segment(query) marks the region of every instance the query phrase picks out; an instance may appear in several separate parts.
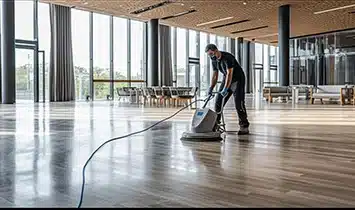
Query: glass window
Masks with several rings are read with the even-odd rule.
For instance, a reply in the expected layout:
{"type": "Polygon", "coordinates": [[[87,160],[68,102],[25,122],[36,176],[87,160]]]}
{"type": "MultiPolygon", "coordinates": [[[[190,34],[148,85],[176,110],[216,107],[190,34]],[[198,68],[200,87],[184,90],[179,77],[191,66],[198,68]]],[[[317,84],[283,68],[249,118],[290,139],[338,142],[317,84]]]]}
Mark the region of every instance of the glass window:
{"type": "Polygon", "coordinates": [[[28,1],[20,1],[16,0],[15,3],[15,38],[18,39],[29,40],[33,40],[34,38],[34,4],[33,0],[32,1],[26,0],[28,1]]]}
{"type": "MultiPolygon", "coordinates": [[[[277,47],[273,46],[269,46],[270,48],[270,81],[272,85],[276,85],[278,84],[277,81],[278,68],[277,67],[277,47]]],[[[291,72],[290,76],[292,74],[291,72]]]]}
{"type": "Polygon", "coordinates": [[[332,54],[334,53],[335,45],[335,39],[334,34],[328,34],[330,35],[325,35],[325,44],[324,53],[327,54],[332,54]]]}
{"type": "Polygon", "coordinates": [[[290,62],[291,67],[291,71],[290,75],[291,85],[299,85],[300,83],[300,58],[298,57],[293,57],[292,59],[291,57],[291,62],[290,62]]]}
{"type": "Polygon", "coordinates": [[[219,50],[224,51],[226,50],[226,39],[225,37],[217,36],[217,43],[219,50]]]}
{"type": "MultiPolygon", "coordinates": [[[[199,56],[197,56],[198,48],[197,50],[198,45],[197,40],[197,32],[192,30],[189,30],[189,57],[193,57],[195,58],[199,56]]],[[[196,72],[198,68],[198,65],[194,64],[189,64],[189,82],[188,86],[191,87],[195,87],[199,84],[196,83],[196,72]]]]}
{"type": "MultiPolygon", "coordinates": [[[[210,34],[210,43],[215,44],[219,50],[223,50],[223,42],[221,47],[219,44],[218,36],[214,34],[210,34]]],[[[216,86],[215,89],[215,91],[218,91],[220,85],[220,81],[221,82],[223,78],[223,74],[220,72],[218,72],[218,81],[219,81],[216,86]]],[[[212,76],[213,73],[213,69],[211,60],[210,59],[211,64],[210,65],[210,70],[212,76]]]]}
{"type": "Polygon", "coordinates": [[[16,59],[15,57],[16,64],[15,62],[16,68],[16,99],[19,100],[26,100],[24,101],[31,100],[31,102],[34,98],[34,83],[33,79],[34,71],[34,52],[33,50],[25,49],[19,49],[17,48],[15,53],[16,59]]]}
{"type": "Polygon", "coordinates": [[[175,32],[176,28],[174,27],[170,27],[171,39],[171,48],[172,64],[172,70],[173,82],[173,86],[176,86],[176,65],[175,56],[176,50],[174,44],[175,36],[175,32]]]}
{"type": "MultiPolygon", "coordinates": [[[[128,80],[127,55],[128,42],[127,35],[127,28],[128,20],[126,19],[121,18],[117,17],[113,17],[113,63],[114,79],[117,80],[128,80]]],[[[114,90],[115,88],[114,94],[117,94],[117,88],[122,87],[128,86],[128,83],[116,83],[115,81],[114,86],[114,90]]]]}
{"type": "Polygon", "coordinates": [[[294,49],[294,44],[295,40],[294,39],[290,39],[289,41],[290,51],[290,57],[291,57],[295,56],[294,49]]]}
{"type": "Polygon", "coordinates": [[[90,69],[90,46],[89,31],[90,33],[89,26],[89,12],[83,11],[81,10],[71,9],[72,37],[73,53],[74,73],[75,77],[76,93],[76,100],[85,100],[87,95],[89,95],[90,81],[89,73],[90,69]]]}
{"type": "Polygon", "coordinates": [[[43,95],[43,64],[44,66],[45,88],[46,100],[50,99],[49,98],[49,70],[50,48],[50,40],[51,42],[50,33],[50,25],[49,8],[49,4],[45,3],[38,3],[38,32],[39,46],[39,50],[41,50],[45,51],[45,59],[44,64],[41,57],[39,57],[39,73],[40,71],[39,80],[39,88],[40,100],[42,99],[43,95]]]}
{"type": "Polygon", "coordinates": [[[308,38],[307,43],[307,55],[315,55],[315,44],[316,40],[313,36],[313,38],[308,38]]]}
{"type": "Polygon", "coordinates": [[[307,55],[307,38],[304,38],[300,40],[299,45],[300,43],[299,48],[300,52],[299,52],[300,54],[298,55],[303,56],[307,55]]]}
{"type": "MultiPolygon", "coordinates": [[[[280,48],[276,47],[276,65],[279,66],[279,49],[280,48]]],[[[279,71],[280,73],[279,68],[278,66],[277,70],[278,68],[277,73],[276,79],[277,77],[276,81],[278,85],[279,79],[279,71]]]]}
{"type": "Polygon", "coordinates": [[[209,87],[210,83],[210,79],[208,76],[207,62],[210,62],[210,60],[205,52],[205,48],[207,44],[207,40],[208,34],[201,32],[200,33],[200,93],[202,97],[206,96],[207,90],[209,87]]]}
{"type": "Polygon", "coordinates": [[[214,34],[210,34],[210,43],[217,45],[216,35],[214,34]]]}
{"type": "Polygon", "coordinates": [[[263,50],[264,54],[263,52],[264,61],[263,65],[264,81],[264,86],[269,86],[270,84],[270,78],[271,74],[270,76],[269,61],[269,50],[268,45],[264,44],[263,46],[263,50]]]}
{"type": "Polygon", "coordinates": [[[178,47],[177,48],[177,86],[180,87],[186,86],[186,65],[187,61],[186,46],[186,29],[178,28],[177,29],[177,46],[180,46],[178,47]]]}
{"type": "MultiPolygon", "coordinates": [[[[143,58],[143,35],[144,23],[139,21],[136,21],[132,20],[131,23],[131,76],[130,80],[144,80],[144,70],[143,65],[144,67],[143,58]]],[[[133,83],[130,85],[134,86],[141,85],[140,83],[133,83]]]]}
{"type": "Polygon", "coordinates": [[[351,54],[353,55],[347,55],[346,58],[345,63],[346,61],[345,68],[345,83],[348,84],[354,84],[355,82],[355,54],[351,54]]]}
{"type": "MultiPolygon", "coordinates": [[[[93,76],[94,80],[97,79],[110,79],[110,31],[109,26],[110,16],[99,14],[94,13],[93,16],[93,76]]],[[[106,96],[110,94],[110,83],[106,82],[94,82],[94,99],[106,99],[106,96]]]]}
{"type": "Polygon", "coordinates": [[[276,48],[275,46],[270,46],[270,65],[277,65],[276,48]]]}
{"type": "Polygon", "coordinates": [[[308,84],[307,81],[308,83],[307,78],[307,72],[306,61],[304,57],[301,57],[300,62],[300,72],[299,76],[300,84],[302,85],[306,85],[308,84]]]}
{"type": "Polygon", "coordinates": [[[197,45],[198,47],[197,38],[197,32],[193,30],[189,30],[189,57],[197,57],[197,45]]]}
{"type": "MultiPolygon", "coordinates": [[[[213,34],[209,34],[210,38],[209,43],[217,45],[217,36],[213,34]]],[[[213,73],[213,69],[211,59],[209,59],[210,65],[210,75],[214,74],[213,73]]],[[[218,78],[221,79],[220,77],[218,78]]],[[[220,75],[220,73],[218,74],[220,75]]],[[[217,84],[216,86],[218,86],[217,84]]]]}
{"type": "Polygon", "coordinates": [[[259,43],[255,43],[255,64],[263,64],[263,45],[259,43]]]}

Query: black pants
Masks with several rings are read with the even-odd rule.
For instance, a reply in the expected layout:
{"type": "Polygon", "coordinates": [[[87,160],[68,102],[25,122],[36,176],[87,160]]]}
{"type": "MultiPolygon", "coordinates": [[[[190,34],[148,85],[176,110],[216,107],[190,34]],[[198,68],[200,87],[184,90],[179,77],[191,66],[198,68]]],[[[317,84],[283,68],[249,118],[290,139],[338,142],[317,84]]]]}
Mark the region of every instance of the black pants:
{"type": "MultiPolygon", "coordinates": [[[[240,128],[241,127],[249,127],[249,122],[247,118],[247,114],[245,106],[245,79],[236,82],[232,82],[230,89],[228,93],[225,97],[223,107],[225,106],[231,96],[232,94],[234,98],[235,107],[238,115],[240,128]]],[[[220,113],[223,97],[221,94],[217,94],[216,96],[215,107],[215,111],[220,113]]],[[[220,86],[219,91],[220,93],[224,88],[225,83],[225,79],[224,77],[223,81],[220,86]]],[[[217,123],[220,123],[221,117],[221,115],[218,115],[217,119],[217,123]]]]}

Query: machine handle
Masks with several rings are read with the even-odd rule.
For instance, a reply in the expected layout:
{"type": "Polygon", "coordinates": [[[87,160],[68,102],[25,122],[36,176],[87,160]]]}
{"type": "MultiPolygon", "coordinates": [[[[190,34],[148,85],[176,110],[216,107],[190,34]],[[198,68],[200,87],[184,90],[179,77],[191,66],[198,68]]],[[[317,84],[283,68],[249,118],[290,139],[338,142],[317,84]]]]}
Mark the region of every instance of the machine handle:
{"type": "MultiPolygon", "coordinates": [[[[208,102],[217,94],[221,94],[221,92],[212,92],[212,94],[209,94],[207,98],[205,99],[205,103],[202,108],[203,109],[207,106],[208,102]]],[[[226,97],[223,97],[223,99],[222,103],[224,104],[224,98],[226,97]]]]}

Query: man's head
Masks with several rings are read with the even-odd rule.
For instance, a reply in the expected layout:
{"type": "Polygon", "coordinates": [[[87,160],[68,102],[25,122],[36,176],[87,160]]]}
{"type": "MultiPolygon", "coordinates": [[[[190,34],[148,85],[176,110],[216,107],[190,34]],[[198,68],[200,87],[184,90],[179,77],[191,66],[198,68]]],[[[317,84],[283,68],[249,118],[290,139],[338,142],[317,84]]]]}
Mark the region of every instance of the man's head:
{"type": "Polygon", "coordinates": [[[220,57],[220,53],[216,45],[214,44],[208,44],[205,49],[205,52],[209,55],[211,59],[215,59],[220,57]]]}

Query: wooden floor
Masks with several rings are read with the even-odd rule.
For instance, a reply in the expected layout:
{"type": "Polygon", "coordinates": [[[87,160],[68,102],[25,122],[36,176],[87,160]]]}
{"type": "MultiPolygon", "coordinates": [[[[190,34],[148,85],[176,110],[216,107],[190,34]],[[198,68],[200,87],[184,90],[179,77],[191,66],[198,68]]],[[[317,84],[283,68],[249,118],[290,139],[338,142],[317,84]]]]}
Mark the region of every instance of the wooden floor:
{"type": "MultiPolygon", "coordinates": [[[[224,142],[201,142],[197,143],[180,141],[181,134],[188,129],[193,110],[186,110],[171,120],[158,126],[151,131],[111,143],[98,152],[87,168],[85,195],[82,207],[355,207],[355,107],[335,105],[299,105],[294,107],[290,104],[266,104],[258,99],[248,99],[248,110],[251,134],[240,138],[234,133],[228,133],[224,142]]],[[[81,172],[82,167],[89,155],[103,142],[112,137],[119,136],[145,128],[158,120],[175,112],[174,108],[145,108],[120,104],[115,102],[76,103],[0,105],[0,143],[0,207],[75,207],[79,200],[82,179],[81,172]]],[[[227,126],[228,130],[238,130],[237,118],[231,102],[226,109],[227,126]]]]}

